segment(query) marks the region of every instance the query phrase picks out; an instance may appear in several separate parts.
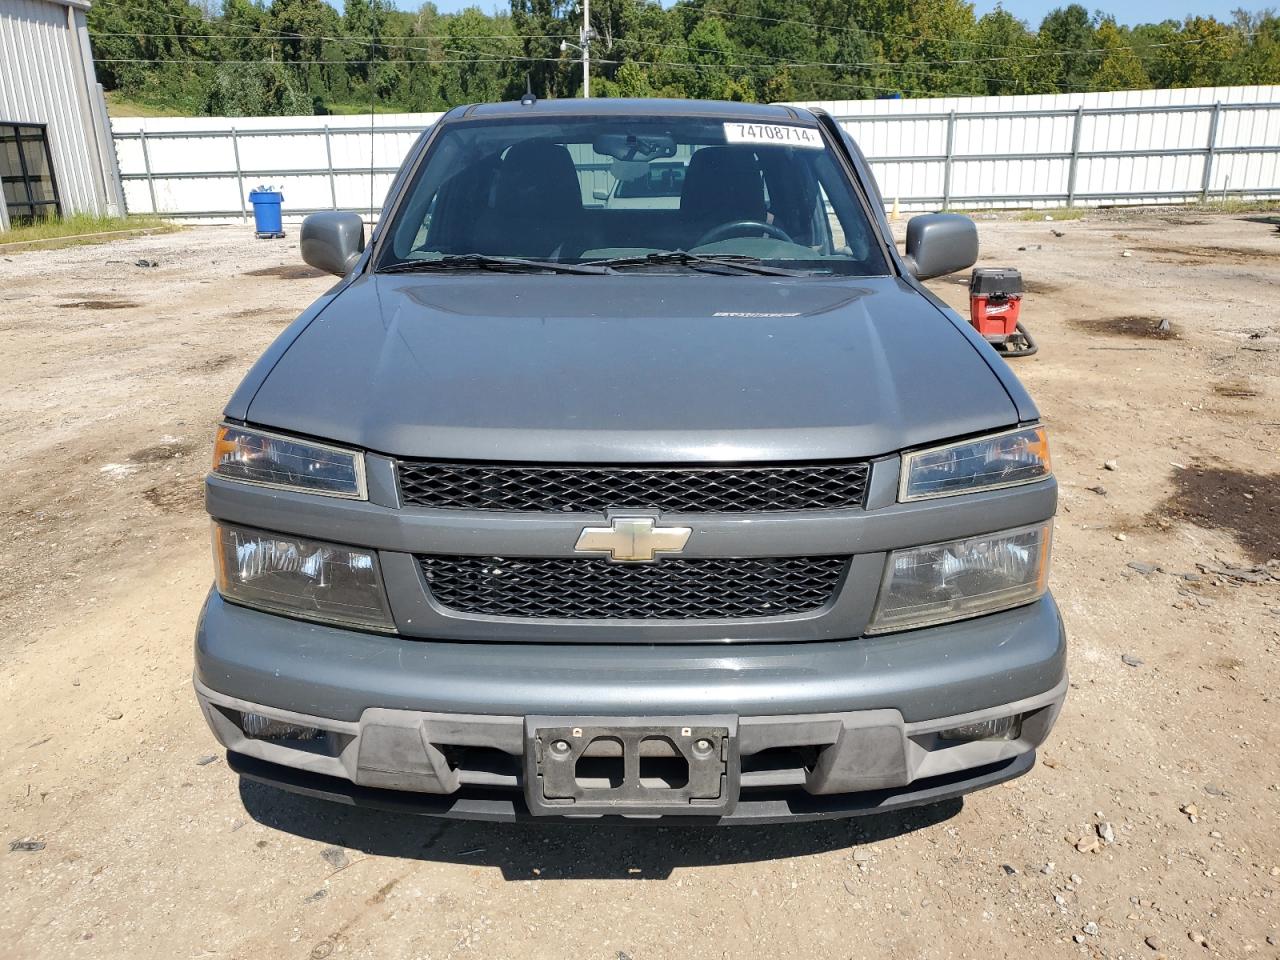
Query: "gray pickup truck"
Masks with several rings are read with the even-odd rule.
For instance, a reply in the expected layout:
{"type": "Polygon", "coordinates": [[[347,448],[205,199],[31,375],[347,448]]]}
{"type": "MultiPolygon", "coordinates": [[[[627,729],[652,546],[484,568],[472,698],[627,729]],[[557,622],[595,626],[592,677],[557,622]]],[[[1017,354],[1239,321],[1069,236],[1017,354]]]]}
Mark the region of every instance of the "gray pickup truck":
{"type": "Polygon", "coordinates": [[[302,258],[342,279],[299,316],[251,369],[225,409],[206,486],[217,579],[198,621],[194,685],[206,719],[241,777],[340,802],[482,820],[619,817],[745,823],[848,816],[934,802],[1006,781],[1028,771],[1067,694],[1065,630],[1046,585],[1057,490],[1038,410],[1001,357],[920,282],[973,265],[978,236],[971,220],[941,213],[913,218],[899,254],[865,158],[829,115],[790,107],[680,101],[526,99],[452,109],[423,135],[403,163],[369,243],[356,214],[316,213],[300,229],[302,258]],[[612,207],[591,198],[676,163],[681,195],[612,207]]]}

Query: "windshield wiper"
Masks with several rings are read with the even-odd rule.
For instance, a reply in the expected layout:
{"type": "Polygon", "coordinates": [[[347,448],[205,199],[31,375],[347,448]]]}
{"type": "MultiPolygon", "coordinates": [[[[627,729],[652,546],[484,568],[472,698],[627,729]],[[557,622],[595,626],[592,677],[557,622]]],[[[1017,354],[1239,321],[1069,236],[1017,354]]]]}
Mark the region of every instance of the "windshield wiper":
{"type": "Polygon", "coordinates": [[[591,264],[578,264],[479,254],[447,255],[433,259],[401,261],[381,267],[378,272],[385,273],[406,273],[466,270],[489,270],[501,272],[548,272],[570,274],[605,274],[613,272],[608,266],[591,264]]]}
{"type": "Polygon", "coordinates": [[[596,266],[610,268],[675,264],[722,274],[741,273],[774,276],[802,276],[805,272],[766,265],[759,258],[738,254],[715,255],[700,255],[681,250],[675,250],[642,255],[611,258],[585,262],[583,266],[596,266]]]}

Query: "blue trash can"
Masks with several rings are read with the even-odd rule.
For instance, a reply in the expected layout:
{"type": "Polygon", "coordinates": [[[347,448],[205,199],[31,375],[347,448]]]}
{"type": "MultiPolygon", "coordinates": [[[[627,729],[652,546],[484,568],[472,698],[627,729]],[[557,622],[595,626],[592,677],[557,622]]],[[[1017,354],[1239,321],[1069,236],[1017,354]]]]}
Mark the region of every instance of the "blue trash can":
{"type": "Polygon", "coordinates": [[[255,225],[255,237],[263,239],[283,238],[281,206],[284,194],[275,190],[262,188],[250,191],[248,198],[253,205],[255,225]]]}

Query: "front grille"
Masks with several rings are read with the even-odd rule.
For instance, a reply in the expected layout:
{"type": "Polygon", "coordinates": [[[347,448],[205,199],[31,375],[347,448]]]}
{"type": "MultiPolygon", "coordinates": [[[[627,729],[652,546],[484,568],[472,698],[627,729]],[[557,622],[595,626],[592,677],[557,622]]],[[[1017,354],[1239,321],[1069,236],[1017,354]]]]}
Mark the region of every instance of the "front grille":
{"type": "Polygon", "coordinates": [[[429,462],[400,462],[399,467],[400,490],[404,504],[470,510],[602,513],[611,508],[643,508],[673,512],[763,512],[862,507],[870,468],[865,462],[835,464],[678,467],[558,466],[429,462]]]}
{"type": "Polygon", "coordinates": [[[830,556],[773,558],[667,558],[653,564],[619,564],[600,558],[515,558],[426,555],[417,558],[435,601],[460,613],[529,618],[592,619],[712,619],[780,616],[819,609],[831,599],[847,567],[847,558],[830,556]]]}

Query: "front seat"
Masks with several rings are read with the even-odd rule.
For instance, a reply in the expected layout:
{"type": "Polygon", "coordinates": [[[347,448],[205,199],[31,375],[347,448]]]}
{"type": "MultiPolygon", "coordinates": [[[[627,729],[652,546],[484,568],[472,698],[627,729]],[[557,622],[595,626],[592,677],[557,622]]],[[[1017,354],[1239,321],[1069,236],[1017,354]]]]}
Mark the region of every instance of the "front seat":
{"type": "Polygon", "coordinates": [[[687,245],[692,246],[709,230],[722,224],[745,220],[759,222],[766,219],[767,209],[761,172],[753,152],[748,148],[732,146],[709,146],[695,151],[690,158],[681,192],[680,209],[687,245]]]}
{"type": "Polygon", "coordinates": [[[491,207],[482,215],[478,236],[478,253],[536,258],[577,255],[577,250],[565,251],[566,246],[580,247],[582,212],[581,188],[573,160],[566,147],[549,141],[534,140],[517,143],[508,149],[497,174],[491,196],[491,207]]]}

